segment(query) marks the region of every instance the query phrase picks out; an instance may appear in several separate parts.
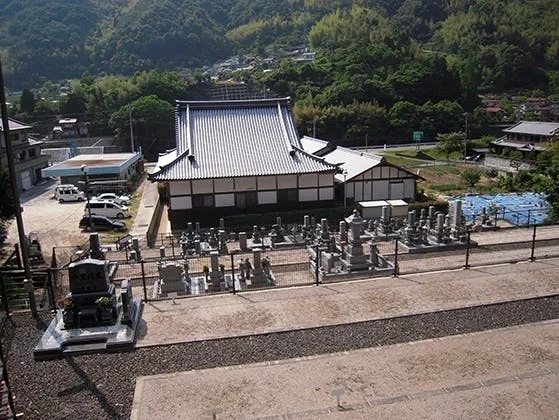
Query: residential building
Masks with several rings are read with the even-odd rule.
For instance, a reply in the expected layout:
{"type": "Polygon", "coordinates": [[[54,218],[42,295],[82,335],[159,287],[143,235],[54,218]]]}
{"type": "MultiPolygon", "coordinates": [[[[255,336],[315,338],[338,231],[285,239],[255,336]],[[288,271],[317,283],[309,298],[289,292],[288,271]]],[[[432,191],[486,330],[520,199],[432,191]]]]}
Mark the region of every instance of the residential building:
{"type": "Polygon", "coordinates": [[[497,139],[492,142],[495,147],[496,154],[505,155],[513,151],[517,151],[522,152],[523,160],[528,161],[535,161],[538,153],[545,149],[547,142],[559,139],[559,123],[554,122],[526,121],[522,121],[502,131],[505,135],[497,139]]]}
{"type": "MultiPolygon", "coordinates": [[[[48,166],[49,157],[41,155],[41,146],[43,142],[29,136],[28,132],[33,127],[9,118],[9,135],[13,154],[16,183],[20,191],[24,191],[42,179],[41,170],[48,166]]],[[[0,119],[0,129],[1,133],[0,142],[0,167],[8,170],[8,162],[6,146],[6,140],[4,134],[3,122],[0,119]]]]}
{"type": "Polygon", "coordinates": [[[151,181],[163,183],[166,187],[169,205],[168,214],[172,229],[184,229],[188,222],[215,223],[219,217],[230,214],[331,206],[335,201],[335,175],[340,171],[338,167],[304,150],[295,126],[289,98],[235,101],[176,101],[176,148],[160,156],[156,170],[150,176],[151,181]]]}

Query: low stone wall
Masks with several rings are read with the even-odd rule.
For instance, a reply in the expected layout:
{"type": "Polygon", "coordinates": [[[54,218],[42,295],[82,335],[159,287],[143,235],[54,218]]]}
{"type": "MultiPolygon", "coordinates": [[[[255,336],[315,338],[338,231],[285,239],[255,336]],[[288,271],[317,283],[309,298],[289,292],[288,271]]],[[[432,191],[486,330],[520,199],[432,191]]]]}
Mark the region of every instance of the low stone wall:
{"type": "Polygon", "coordinates": [[[160,223],[161,218],[164,207],[158,197],[146,234],[146,238],[148,247],[152,247],[156,241],[160,223]]]}

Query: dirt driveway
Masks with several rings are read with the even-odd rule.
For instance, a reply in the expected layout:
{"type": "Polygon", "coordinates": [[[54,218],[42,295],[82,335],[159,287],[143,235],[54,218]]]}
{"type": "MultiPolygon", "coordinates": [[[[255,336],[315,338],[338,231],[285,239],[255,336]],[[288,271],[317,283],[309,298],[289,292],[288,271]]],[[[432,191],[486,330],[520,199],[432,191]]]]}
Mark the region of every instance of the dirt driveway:
{"type": "MultiPolygon", "coordinates": [[[[37,185],[21,194],[20,199],[23,211],[22,215],[25,233],[35,231],[39,232],[39,238],[44,255],[47,259],[51,254],[53,246],[61,247],[78,245],[83,243],[88,239],[88,234],[80,230],[78,225],[84,211],[84,202],[76,202],[58,203],[54,198],[55,181],[50,180],[40,185],[37,185]]],[[[8,230],[8,237],[6,243],[6,251],[11,252],[14,244],[19,242],[17,226],[14,218],[8,230]]]]}

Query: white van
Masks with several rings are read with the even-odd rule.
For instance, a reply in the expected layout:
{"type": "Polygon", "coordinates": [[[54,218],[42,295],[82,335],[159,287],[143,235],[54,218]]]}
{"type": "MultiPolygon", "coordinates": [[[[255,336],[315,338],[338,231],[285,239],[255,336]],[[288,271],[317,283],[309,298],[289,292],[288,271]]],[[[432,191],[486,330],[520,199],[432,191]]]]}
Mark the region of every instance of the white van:
{"type": "Polygon", "coordinates": [[[54,195],[55,199],[59,201],[60,203],[72,201],[81,201],[85,200],[85,196],[84,192],[79,190],[79,188],[71,184],[62,184],[55,187],[54,195]]]}
{"type": "Polygon", "coordinates": [[[84,206],[84,214],[87,215],[89,214],[89,209],[91,209],[91,214],[100,215],[105,216],[109,218],[121,218],[130,217],[128,207],[119,205],[113,202],[105,200],[92,200],[84,206]]]}

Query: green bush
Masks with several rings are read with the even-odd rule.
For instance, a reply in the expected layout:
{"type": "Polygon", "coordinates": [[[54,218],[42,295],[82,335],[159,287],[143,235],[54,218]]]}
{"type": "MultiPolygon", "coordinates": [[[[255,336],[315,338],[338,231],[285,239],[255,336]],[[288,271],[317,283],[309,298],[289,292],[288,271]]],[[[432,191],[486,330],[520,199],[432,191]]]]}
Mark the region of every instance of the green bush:
{"type": "Polygon", "coordinates": [[[436,200],[436,201],[415,202],[409,204],[408,209],[410,211],[415,210],[418,214],[423,208],[427,209],[431,206],[435,206],[435,211],[444,213],[448,213],[448,207],[449,205],[447,201],[436,200]]]}
{"type": "Polygon", "coordinates": [[[433,185],[430,187],[434,190],[441,192],[447,192],[451,191],[460,190],[460,186],[459,186],[456,184],[440,184],[438,185],[433,185]]]}

